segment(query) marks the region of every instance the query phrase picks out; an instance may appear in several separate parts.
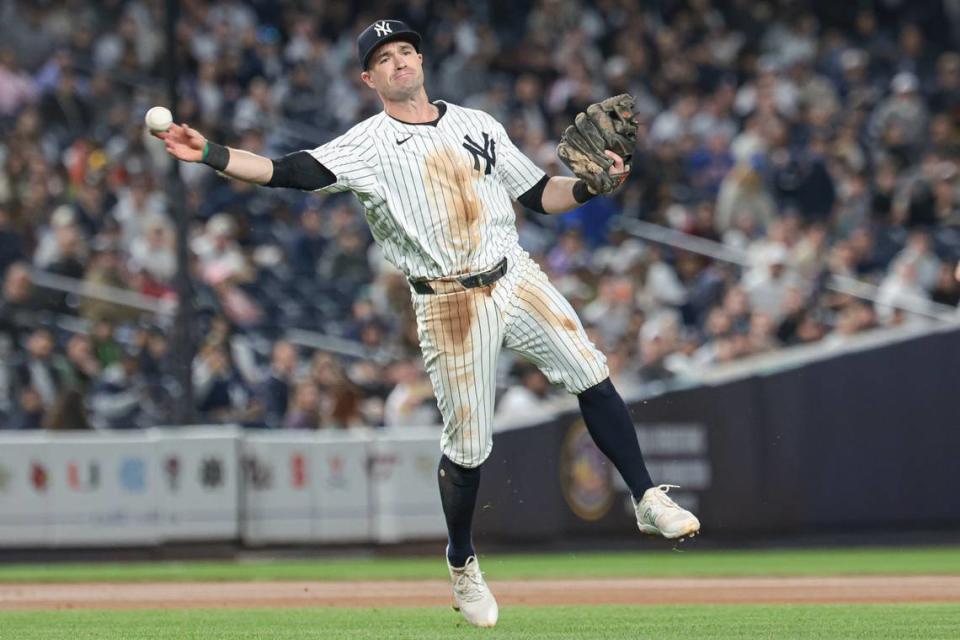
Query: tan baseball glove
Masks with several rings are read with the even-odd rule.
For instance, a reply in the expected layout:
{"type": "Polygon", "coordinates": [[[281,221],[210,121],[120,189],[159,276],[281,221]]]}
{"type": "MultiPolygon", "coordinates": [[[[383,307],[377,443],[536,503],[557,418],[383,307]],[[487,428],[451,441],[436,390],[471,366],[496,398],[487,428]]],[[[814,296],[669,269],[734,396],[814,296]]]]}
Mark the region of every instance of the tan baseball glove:
{"type": "Polygon", "coordinates": [[[629,161],[636,143],[638,124],[634,116],[634,98],[628,94],[621,94],[590,105],[585,112],[578,113],[573,124],[566,129],[557,150],[558,157],[578,177],[585,181],[591,191],[597,194],[607,194],[619,187],[629,174],[629,161]],[[604,151],[611,151],[624,159],[625,171],[613,176],[609,171],[614,162],[604,151]]]}

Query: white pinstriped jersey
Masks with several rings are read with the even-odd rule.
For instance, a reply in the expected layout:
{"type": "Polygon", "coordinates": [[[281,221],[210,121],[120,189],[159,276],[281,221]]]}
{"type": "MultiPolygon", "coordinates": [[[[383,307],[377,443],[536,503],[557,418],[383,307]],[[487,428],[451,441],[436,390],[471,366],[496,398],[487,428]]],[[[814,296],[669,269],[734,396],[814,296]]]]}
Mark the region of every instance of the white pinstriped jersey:
{"type": "Polygon", "coordinates": [[[410,278],[434,278],[479,272],[493,267],[518,244],[512,201],[538,183],[545,174],[512,143],[502,125],[487,113],[447,103],[436,103],[442,110],[441,118],[432,124],[407,124],[382,113],[365,120],[330,142],[308,152],[334,174],[338,181],[320,190],[324,192],[353,191],[363,206],[367,222],[386,258],[410,278]]]}
{"type": "Polygon", "coordinates": [[[337,181],[319,190],[327,192],[354,191],[363,206],[368,223],[386,258],[409,277],[435,279],[487,270],[508,257],[508,272],[493,284],[469,289],[454,281],[433,283],[436,294],[411,294],[426,371],[430,377],[444,424],[440,449],[459,466],[474,467],[482,463],[491,452],[497,361],[503,346],[535,362],[550,381],[576,394],[598,383],[609,375],[604,356],[594,347],[573,309],[519,244],[512,201],[533,187],[546,175],[513,145],[502,126],[488,114],[446,103],[437,103],[442,116],[432,124],[406,124],[382,113],[359,124],[337,139],[308,152],[335,175],[337,181]]]}

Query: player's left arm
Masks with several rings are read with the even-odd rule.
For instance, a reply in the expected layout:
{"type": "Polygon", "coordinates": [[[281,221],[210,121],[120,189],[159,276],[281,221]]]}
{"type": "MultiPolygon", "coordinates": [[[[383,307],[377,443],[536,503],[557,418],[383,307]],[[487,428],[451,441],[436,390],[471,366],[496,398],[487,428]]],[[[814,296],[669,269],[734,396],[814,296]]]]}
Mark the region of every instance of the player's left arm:
{"type": "MultiPolygon", "coordinates": [[[[545,214],[555,214],[564,213],[578,207],[597,194],[583,179],[559,176],[549,177],[513,144],[506,132],[501,126],[497,125],[499,136],[498,146],[500,150],[497,167],[501,182],[513,198],[526,208],[545,214]]],[[[605,151],[609,161],[608,171],[612,185],[620,186],[629,174],[630,168],[621,157],[611,151],[605,151]]]]}

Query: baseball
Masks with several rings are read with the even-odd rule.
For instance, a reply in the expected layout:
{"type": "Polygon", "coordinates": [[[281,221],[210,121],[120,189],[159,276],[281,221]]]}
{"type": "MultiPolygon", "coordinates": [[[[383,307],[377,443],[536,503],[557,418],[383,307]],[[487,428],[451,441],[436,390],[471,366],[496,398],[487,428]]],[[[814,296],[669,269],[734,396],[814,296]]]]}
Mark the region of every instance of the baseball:
{"type": "Polygon", "coordinates": [[[147,127],[152,131],[158,132],[167,130],[170,126],[173,120],[171,111],[167,108],[162,106],[155,106],[148,110],[145,116],[145,122],[147,127]]]}

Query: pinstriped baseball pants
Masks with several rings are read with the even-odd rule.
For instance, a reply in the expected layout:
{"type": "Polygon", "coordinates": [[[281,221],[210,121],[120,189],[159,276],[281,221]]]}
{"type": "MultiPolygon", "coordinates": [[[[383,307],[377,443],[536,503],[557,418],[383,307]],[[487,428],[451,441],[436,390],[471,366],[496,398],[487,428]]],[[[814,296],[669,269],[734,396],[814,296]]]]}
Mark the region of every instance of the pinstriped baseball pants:
{"type": "Polygon", "coordinates": [[[435,295],[412,294],[418,325],[418,335],[426,370],[430,377],[444,424],[441,442],[442,452],[458,465],[472,468],[480,465],[491,452],[497,364],[501,349],[505,347],[523,356],[538,366],[551,383],[562,385],[569,393],[578,394],[609,377],[605,357],[591,342],[574,310],[525,251],[518,247],[508,258],[508,272],[493,285],[466,290],[456,282],[434,283],[435,295]]]}

